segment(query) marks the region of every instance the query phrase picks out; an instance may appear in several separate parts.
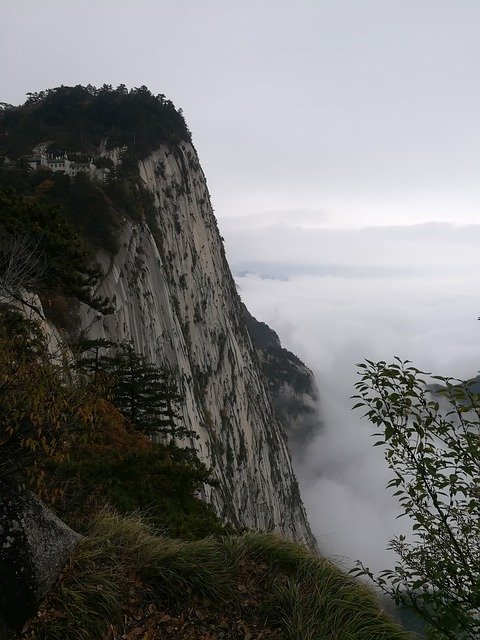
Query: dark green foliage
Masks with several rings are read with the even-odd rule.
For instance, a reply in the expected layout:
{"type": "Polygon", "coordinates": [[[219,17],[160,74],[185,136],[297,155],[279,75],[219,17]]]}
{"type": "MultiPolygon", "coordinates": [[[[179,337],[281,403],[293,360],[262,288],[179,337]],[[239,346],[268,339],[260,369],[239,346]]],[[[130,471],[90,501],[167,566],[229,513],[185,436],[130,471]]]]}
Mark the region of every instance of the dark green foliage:
{"type": "Polygon", "coordinates": [[[246,306],[242,303],[242,310],[247,326],[248,332],[251,338],[253,344],[257,349],[276,348],[280,348],[281,346],[280,340],[276,332],[269,327],[266,323],[258,321],[256,318],[251,315],[246,306]]]}
{"type": "Polygon", "coordinates": [[[97,386],[99,377],[105,374],[111,377],[111,364],[113,357],[104,352],[116,348],[120,345],[112,341],[101,338],[96,340],[85,339],[81,339],[71,345],[72,350],[76,357],[74,364],[76,368],[88,374],[93,385],[97,386]]]}
{"type": "Polygon", "coordinates": [[[14,188],[16,193],[38,203],[39,205],[56,207],[84,238],[93,251],[102,248],[113,255],[118,251],[118,232],[125,216],[135,220],[146,219],[151,227],[155,223],[156,213],[153,195],[144,186],[138,174],[138,167],[134,162],[134,166],[126,165],[110,171],[105,181],[92,181],[86,174],[80,173],[72,179],[63,173],[44,170],[33,171],[19,166],[9,167],[0,167],[0,189],[14,188]]]}
{"type": "Polygon", "coordinates": [[[312,393],[312,376],[310,372],[302,362],[292,353],[286,349],[279,347],[273,348],[274,347],[265,350],[262,360],[262,369],[274,393],[279,393],[284,384],[289,384],[298,393],[312,393]]]}
{"type": "MultiPolygon", "coordinates": [[[[13,187],[17,194],[36,202],[41,205],[57,207],[62,214],[84,238],[92,249],[102,248],[113,254],[118,250],[117,235],[121,217],[122,209],[107,192],[105,183],[91,181],[86,175],[81,173],[72,178],[61,172],[53,172],[45,170],[34,171],[16,166],[5,168],[0,167],[0,188],[6,188],[13,187]]],[[[121,203],[122,194],[118,194],[121,203]]]]}
{"type": "Polygon", "coordinates": [[[138,174],[138,163],[127,156],[123,160],[122,165],[111,171],[106,181],[102,186],[103,190],[114,206],[119,215],[129,217],[133,220],[142,220],[144,217],[149,223],[156,218],[156,212],[153,195],[144,185],[138,174]]]}
{"type": "Polygon", "coordinates": [[[63,449],[69,433],[82,423],[77,410],[81,404],[84,408],[84,416],[89,412],[81,384],[72,385],[62,374],[62,368],[52,362],[45,337],[38,327],[37,323],[29,320],[15,309],[7,305],[0,305],[0,476],[18,472],[25,478],[39,479],[43,463],[63,449]]]}
{"type": "Polygon", "coordinates": [[[77,229],[81,230],[89,244],[95,249],[102,248],[114,255],[118,250],[118,242],[117,237],[120,224],[119,207],[109,195],[103,183],[92,182],[86,174],[80,173],[73,178],[60,174],[53,174],[53,186],[47,197],[60,204],[68,217],[77,229]]]}
{"type": "Polygon", "coordinates": [[[162,370],[147,361],[146,358],[136,353],[131,345],[125,343],[111,361],[111,369],[116,381],[113,391],[114,402],[121,412],[144,433],[148,435],[169,435],[173,437],[177,434],[175,420],[178,414],[177,408],[180,398],[169,374],[166,370],[162,370]]]}
{"type": "Polygon", "coordinates": [[[45,360],[48,358],[47,353],[47,342],[45,336],[36,322],[31,320],[11,304],[5,303],[0,303],[0,338],[3,344],[3,350],[8,344],[8,348],[12,348],[15,355],[18,358],[24,355],[34,363],[36,359],[45,360]]]}
{"type": "MultiPolygon", "coordinates": [[[[84,241],[56,205],[27,195],[19,195],[14,188],[0,188],[0,234],[7,254],[10,246],[15,251],[14,238],[24,238],[31,246],[30,261],[41,259],[41,268],[37,274],[35,286],[35,291],[46,296],[59,292],[68,297],[73,297],[104,313],[111,313],[112,307],[108,300],[94,294],[93,289],[102,274],[98,265],[94,264],[84,241]]],[[[6,291],[10,295],[18,294],[18,289],[30,283],[17,282],[17,291],[6,291]]]]}
{"type": "Polygon", "coordinates": [[[151,363],[143,356],[135,352],[130,342],[119,345],[104,341],[85,341],[81,346],[84,354],[77,360],[77,366],[97,378],[101,377],[110,379],[112,401],[115,405],[130,422],[146,435],[176,438],[196,437],[195,433],[188,430],[179,422],[179,405],[181,401],[172,373],[151,363]],[[105,353],[105,349],[110,349],[110,353],[105,353]]]}
{"type": "Polygon", "coordinates": [[[274,397],[280,392],[284,384],[289,384],[298,394],[315,392],[312,388],[312,375],[304,363],[293,353],[282,347],[277,334],[266,323],[260,322],[250,314],[246,306],[241,304],[249,335],[255,348],[262,352],[261,365],[274,397]]]}
{"type": "Polygon", "coordinates": [[[17,107],[9,107],[0,112],[0,154],[14,159],[30,153],[38,143],[53,140],[55,149],[91,152],[106,138],[109,148],[127,145],[131,156],[140,159],[163,143],[175,144],[182,140],[190,140],[190,135],[181,112],[176,110],[172,102],[166,99],[162,94],[155,96],[144,86],[128,90],[123,84],[115,89],[109,84],[98,89],[90,85],[86,87],[78,85],[73,87],[63,86],[30,95],[24,105],[17,107]]]}
{"type": "Polygon", "coordinates": [[[166,535],[188,539],[198,539],[214,534],[223,534],[234,531],[231,527],[222,524],[211,507],[195,495],[207,484],[212,484],[211,473],[198,459],[193,450],[179,448],[172,443],[167,445],[151,444],[148,449],[132,448],[122,451],[120,447],[107,449],[95,450],[92,438],[88,446],[79,445],[71,453],[68,460],[55,467],[56,479],[69,489],[71,494],[66,496],[66,515],[82,511],[92,500],[103,501],[125,515],[141,509],[152,524],[166,535]]]}

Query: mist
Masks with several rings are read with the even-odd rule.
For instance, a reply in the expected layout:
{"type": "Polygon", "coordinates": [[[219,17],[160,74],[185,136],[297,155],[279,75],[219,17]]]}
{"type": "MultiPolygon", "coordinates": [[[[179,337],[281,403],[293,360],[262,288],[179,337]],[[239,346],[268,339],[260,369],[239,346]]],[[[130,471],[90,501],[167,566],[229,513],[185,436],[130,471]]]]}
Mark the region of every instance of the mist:
{"type": "Polygon", "coordinates": [[[425,371],[462,378],[475,375],[480,361],[479,287],[480,257],[475,253],[473,241],[479,231],[479,226],[428,225],[338,230],[294,226],[293,219],[290,227],[274,225],[260,229],[254,224],[250,230],[225,223],[221,227],[241,297],[252,313],[277,331],[285,347],[295,352],[314,371],[320,391],[320,412],[325,426],[297,463],[297,472],[310,521],[322,551],[347,568],[360,559],[376,571],[392,566],[393,554],[385,548],[394,535],[410,531],[407,518],[396,519],[401,512],[398,503],[385,486],[391,476],[379,447],[373,447],[373,425],[361,419],[361,411],[352,412],[354,385],[358,378],[356,364],[365,358],[390,361],[396,356],[409,359],[425,371]]]}

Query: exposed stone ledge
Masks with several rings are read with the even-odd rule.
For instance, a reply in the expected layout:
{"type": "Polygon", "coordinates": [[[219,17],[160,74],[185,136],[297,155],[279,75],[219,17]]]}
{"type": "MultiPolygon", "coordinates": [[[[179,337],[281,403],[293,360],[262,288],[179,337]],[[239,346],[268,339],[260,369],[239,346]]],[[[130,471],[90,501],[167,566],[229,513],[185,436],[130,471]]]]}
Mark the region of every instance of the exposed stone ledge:
{"type": "Polygon", "coordinates": [[[21,629],[26,620],[35,613],[37,606],[52,586],[71,552],[82,537],[70,529],[30,492],[18,484],[16,480],[0,476],[0,574],[3,578],[0,582],[0,637],[7,637],[7,628],[21,629]]]}

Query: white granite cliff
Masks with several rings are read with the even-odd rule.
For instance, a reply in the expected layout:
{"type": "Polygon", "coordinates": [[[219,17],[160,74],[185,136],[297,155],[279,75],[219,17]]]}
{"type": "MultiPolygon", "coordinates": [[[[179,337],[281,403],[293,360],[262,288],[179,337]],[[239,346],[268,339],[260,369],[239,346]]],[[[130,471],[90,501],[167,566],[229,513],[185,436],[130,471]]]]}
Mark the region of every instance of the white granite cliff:
{"type": "Polygon", "coordinates": [[[98,257],[107,274],[98,289],[99,294],[116,298],[116,313],[110,316],[102,316],[86,307],[80,308],[81,326],[90,338],[104,337],[117,341],[132,339],[136,349],[158,364],[168,363],[178,374],[185,402],[183,415],[187,428],[196,431],[200,437],[193,443],[203,461],[213,468],[220,487],[208,490],[206,497],[222,517],[238,525],[263,530],[274,530],[292,539],[314,547],[314,542],[301,500],[285,436],[272,408],[256,355],[246,328],[240,300],[226,260],[222,242],[211,206],[205,179],[192,144],[183,142],[174,147],[163,146],[139,163],[141,179],[154,196],[157,211],[154,220],[136,222],[124,221],[120,239],[120,249],[113,259],[105,254],[98,257]]]}

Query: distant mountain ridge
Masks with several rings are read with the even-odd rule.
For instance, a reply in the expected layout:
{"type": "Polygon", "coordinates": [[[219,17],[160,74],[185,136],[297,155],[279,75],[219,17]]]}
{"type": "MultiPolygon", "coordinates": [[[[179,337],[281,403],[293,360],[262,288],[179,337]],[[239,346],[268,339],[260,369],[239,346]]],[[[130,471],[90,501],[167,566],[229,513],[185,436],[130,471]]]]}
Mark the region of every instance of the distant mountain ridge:
{"type": "Polygon", "coordinates": [[[247,308],[243,305],[244,316],[250,336],[259,356],[262,369],[266,379],[276,412],[287,434],[292,451],[297,456],[301,457],[304,447],[320,430],[323,426],[319,412],[319,393],[313,373],[295,354],[282,347],[280,340],[276,332],[265,323],[258,320],[250,314],[247,308]]]}

